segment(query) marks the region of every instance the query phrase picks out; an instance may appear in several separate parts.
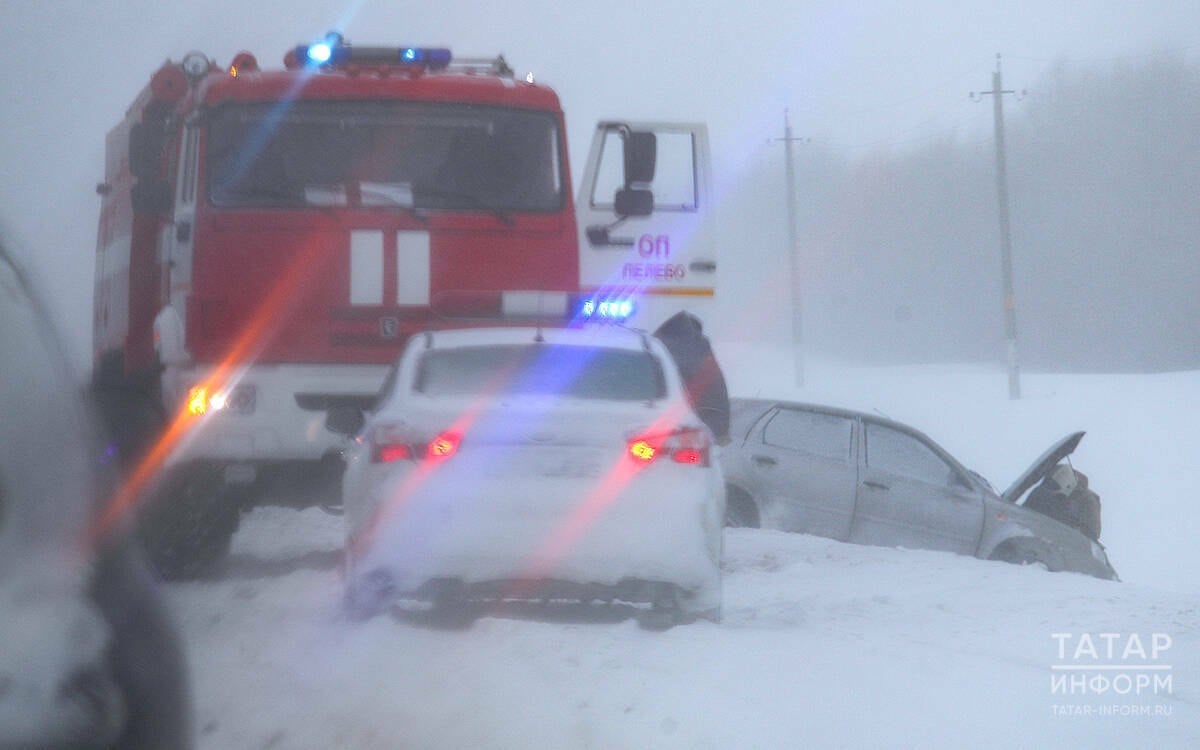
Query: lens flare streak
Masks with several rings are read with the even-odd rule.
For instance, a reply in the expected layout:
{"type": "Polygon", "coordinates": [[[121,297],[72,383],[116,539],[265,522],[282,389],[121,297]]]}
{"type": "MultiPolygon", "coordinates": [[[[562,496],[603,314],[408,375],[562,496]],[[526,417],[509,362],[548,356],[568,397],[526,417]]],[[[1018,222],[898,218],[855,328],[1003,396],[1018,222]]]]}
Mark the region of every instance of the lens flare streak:
{"type": "MultiPolygon", "coordinates": [[[[304,290],[322,277],[324,269],[322,256],[325,246],[317,239],[312,239],[301,249],[283,277],[269,291],[224,357],[198,387],[207,389],[208,393],[215,393],[228,386],[239,371],[254,361],[276,332],[280,324],[305,298],[304,290]]],[[[189,411],[187,403],[180,407],[164,432],[118,487],[89,531],[87,543],[94,545],[103,540],[147,494],[175,451],[203,424],[202,419],[189,411]]]]}

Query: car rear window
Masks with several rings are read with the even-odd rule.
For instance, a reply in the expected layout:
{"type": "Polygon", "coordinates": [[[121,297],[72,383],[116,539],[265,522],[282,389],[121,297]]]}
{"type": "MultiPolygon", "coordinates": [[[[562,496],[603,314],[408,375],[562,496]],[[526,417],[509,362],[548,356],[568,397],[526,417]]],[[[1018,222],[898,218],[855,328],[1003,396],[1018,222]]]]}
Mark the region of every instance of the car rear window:
{"type": "Polygon", "coordinates": [[[430,396],[496,393],[535,395],[556,395],[576,398],[627,401],[647,401],[663,398],[666,394],[665,380],[660,363],[650,352],[590,347],[543,344],[480,346],[426,351],[419,364],[414,390],[430,396]]]}

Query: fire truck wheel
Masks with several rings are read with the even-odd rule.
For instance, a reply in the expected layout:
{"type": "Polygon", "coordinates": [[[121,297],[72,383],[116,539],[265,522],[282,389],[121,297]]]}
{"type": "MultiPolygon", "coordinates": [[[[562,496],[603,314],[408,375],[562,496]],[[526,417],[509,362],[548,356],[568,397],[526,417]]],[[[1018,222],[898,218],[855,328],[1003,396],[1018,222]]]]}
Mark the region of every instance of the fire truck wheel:
{"type": "Polygon", "coordinates": [[[197,463],[174,468],[151,497],[139,520],[139,533],[148,557],[163,578],[170,580],[182,580],[200,577],[213,570],[228,552],[232,537],[238,527],[245,489],[225,484],[219,465],[197,463]]]}

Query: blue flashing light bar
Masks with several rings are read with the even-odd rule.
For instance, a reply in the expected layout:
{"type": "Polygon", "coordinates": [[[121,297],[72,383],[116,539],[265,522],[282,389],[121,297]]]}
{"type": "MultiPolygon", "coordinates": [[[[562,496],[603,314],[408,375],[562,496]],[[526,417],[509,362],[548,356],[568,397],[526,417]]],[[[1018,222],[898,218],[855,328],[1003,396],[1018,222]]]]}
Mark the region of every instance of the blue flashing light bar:
{"type": "Polygon", "coordinates": [[[329,62],[332,56],[333,48],[328,42],[320,42],[306,48],[305,58],[311,63],[320,65],[329,62]]]}
{"type": "Polygon", "coordinates": [[[449,65],[452,58],[451,51],[446,48],[401,48],[399,55],[401,64],[410,64],[423,65],[430,68],[443,68],[449,65]]]}
{"type": "Polygon", "coordinates": [[[448,67],[452,59],[451,51],[445,48],[399,47],[356,47],[345,43],[342,37],[335,32],[316,43],[296,47],[293,52],[294,59],[301,65],[309,67],[321,67],[345,65],[411,66],[434,70],[448,67]]]}
{"type": "Polygon", "coordinates": [[[584,320],[615,322],[624,322],[633,315],[635,308],[633,300],[629,299],[600,299],[590,298],[582,301],[580,305],[578,317],[584,320]]]}

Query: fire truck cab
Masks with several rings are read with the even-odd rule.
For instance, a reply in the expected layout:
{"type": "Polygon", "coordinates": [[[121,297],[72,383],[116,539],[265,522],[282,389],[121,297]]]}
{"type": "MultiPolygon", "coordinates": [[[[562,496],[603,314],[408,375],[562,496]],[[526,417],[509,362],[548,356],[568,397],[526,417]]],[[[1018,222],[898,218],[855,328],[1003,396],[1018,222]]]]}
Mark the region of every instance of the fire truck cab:
{"type": "Polygon", "coordinates": [[[165,573],[187,575],[222,555],[236,524],[236,511],[263,473],[290,466],[337,465],[345,437],[326,429],[327,414],[341,406],[367,410],[406,338],[418,331],[456,323],[456,311],[502,310],[510,297],[534,290],[566,293],[577,318],[616,318],[649,329],[680,308],[701,306],[715,293],[715,248],[709,223],[707,132],[703,125],[604,122],[598,126],[577,208],[568,167],[564,116],[557,95],[546,86],[516,76],[503,57],[456,59],[447,49],[353,46],[335,34],[287,52],[282,70],[262,69],[253,55],[242,52],[224,69],[199,52],[159,68],[108,138],[96,261],[94,386],[129,473],[158,476],[143,510],[148,545],[165,573]]]}

